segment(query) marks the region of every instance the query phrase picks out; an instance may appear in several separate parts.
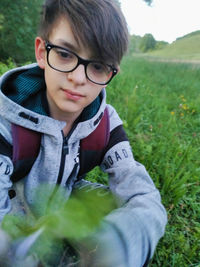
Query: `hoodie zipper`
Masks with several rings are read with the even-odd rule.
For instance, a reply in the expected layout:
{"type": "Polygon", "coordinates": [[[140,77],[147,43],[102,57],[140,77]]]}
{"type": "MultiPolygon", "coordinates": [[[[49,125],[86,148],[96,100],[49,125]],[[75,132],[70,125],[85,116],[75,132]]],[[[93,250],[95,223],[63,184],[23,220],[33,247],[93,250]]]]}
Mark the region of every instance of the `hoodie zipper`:
{"type": "Polygon", "coordinates": [[[72,183],[72,182],[77,176],[79,171],[78,166],[79,168],[79,159],[80,151],[80,147],[79,145],[78,151],[76,157],[75,159],[74,157],[74,165],[73,169],[66,182],[65,186],[69,189],[70,189],[70,187],[72,183]]]}
{"type": "MultiPolygon", "coordinates": [[[[57,180],[57,183],[58,185],[61,184],[62,178],[64,171],[65,163],[65,159],[66,155],[70,154],[69,153],[68,138],[63,136],[63,142],[62,149],[61,160],[59,172],[57,180]]],[[[63,135],[63,132],[62,133],[63,135]]]]}
{"type": "Polygon", "coordinates": [[[63,131],[61,131],[63,138],[62,152],[61,156],[61,160],[60,165],[59,172],[57,180],[57,185],[60,185],[62,181],[63,173],[64,173],[65,161],[66,155],[70,154],[69,153],[69,148],[68,141],[71,135],[76,127],[76,124],[74,124],[74,125],[71,129],[67,136],[65,138],[63,131]]]}
{"type": "MultiPolygon", "coordinates": [[[[59,171],[59,172],[56,184],[59,185],[61,184],[64,171],[65,163],[65,158],[69,153],[69,148],[68,141],[72,133],[76,126],[76,125],[73,126],[67,137],[65,137],[63,131],[61,131],[63,139],[62,149],[61,160],[59,171]]],[[[50,205],[52,200],[53,200],[54,196],[56,193],[58,189],[56,186],[52,193],[49,199],[47,206],[47,212],[50,205]]]]}

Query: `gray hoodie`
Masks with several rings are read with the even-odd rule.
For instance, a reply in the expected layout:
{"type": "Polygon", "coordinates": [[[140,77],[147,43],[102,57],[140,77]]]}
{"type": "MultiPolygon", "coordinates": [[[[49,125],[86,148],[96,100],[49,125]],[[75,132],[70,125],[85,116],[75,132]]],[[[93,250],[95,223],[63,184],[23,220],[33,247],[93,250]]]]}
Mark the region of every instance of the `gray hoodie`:
{"type": "MultiPolygon", "coordinates": [[[[78,168],[72,178],[71,176],[77,156],[80,140],[89,135],[97,126],[96,122],[107,105],[109,113],[111,138],[109,146],[100,166],[102,170],[109,174],[109,187],[112,193],[120,199],[120,206],[105,217],[101,228],[95,237],[100,245],[100,255],[110,255],[104,258],[104,263],[100,263],[94,266],[121,267],[137,267],[144,266],[153,255],[157,242],[163,235],[167,219],[165,210],[161,203],[160,195],[158,191],[155,187],[144,166],[134,160],[129,142],[123,137],[124,133],[121,120],[113,107],[106,104],[106,93],[104,88],[99,97],[89,107],[85,109],[78,122],[68,137],[65,141],[63,135],[62,130],[65,126],[65,122],[55,120],[48,115],[48,106],[45,96],[45,85],[42,72],[35,63],[27,66],[12,70],[4,74],[0,79],[0,134],[12,145],[11,122],[33,130],[42,133],[42,137],[40,151],[31,170],[25,179],[23,179],[23,199],[27,208],[34,212],[34,206],[35,198],[34,191],[41,183],[47,183],[52,186],[52,190],[57,183],[59,178],[61,187],[66,188],[66,199],[69,197],[74,184],[77,178],[78,168]],[[63,160],[63,142],[67,142],[69,153],[64,155],[64,164],[60,165],[63,160]],[[27,114],[26,118],[21,116],[22,113],[27,114]],[[29,120],[30,117],[38,120],[29,120]]],[[[14,212],[24,212],[21,210],[15,211],[15,202],[17,202],[17,196],[11,200],[8,195],[8,191],[14,186],[10,180],[10,177],[13,171],[13,164],[11,159],[0,152],[0,222],[6,214],[14,212]]]]}

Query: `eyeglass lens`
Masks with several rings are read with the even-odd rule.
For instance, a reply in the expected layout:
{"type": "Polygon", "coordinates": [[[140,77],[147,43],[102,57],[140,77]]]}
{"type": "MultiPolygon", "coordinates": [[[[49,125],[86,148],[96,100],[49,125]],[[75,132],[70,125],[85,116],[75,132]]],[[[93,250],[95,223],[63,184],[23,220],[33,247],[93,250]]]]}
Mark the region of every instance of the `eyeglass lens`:
{"type": "MultiPolygon", "coordinates": [[[[56,47],[53,47],[49,52],[49,57],[48,59],[50,66],[59,71],[65,72],[69,72],[73,70],[77,67],[78,61],[78,57],[73,53],[65,49],[60,48],[56,47]]],[[[105,84],[110,80],[113,74],[112,68],[109,66],[100,62],[91,61],[87,66],[86,69],[86,74],[88,78],[92,81],[96,83],[105,84]]]]}

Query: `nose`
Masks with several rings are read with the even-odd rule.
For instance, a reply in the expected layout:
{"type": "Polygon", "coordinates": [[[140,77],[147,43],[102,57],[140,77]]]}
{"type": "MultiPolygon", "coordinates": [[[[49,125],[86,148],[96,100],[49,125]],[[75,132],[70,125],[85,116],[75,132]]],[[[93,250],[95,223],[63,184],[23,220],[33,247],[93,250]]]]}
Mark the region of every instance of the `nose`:
{"type": "Polygon", "coordinates": [[[74,71],[68,73],[67,76],[68,80],[69,80],[75,84],[80,85],[82,85],[86,83],[87,82],[87,78],[85,72],[85,68],[84,66],[80,64],[74,71]]]}

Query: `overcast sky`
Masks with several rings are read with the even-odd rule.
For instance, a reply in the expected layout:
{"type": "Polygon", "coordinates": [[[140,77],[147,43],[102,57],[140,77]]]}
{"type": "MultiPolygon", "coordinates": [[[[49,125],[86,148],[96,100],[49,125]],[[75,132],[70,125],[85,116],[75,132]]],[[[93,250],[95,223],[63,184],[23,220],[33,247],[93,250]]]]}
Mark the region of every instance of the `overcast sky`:
{"type": "Polygon", "coordinates": [[[122,10],[126,18],[129,28],[130,33],[133,34],[142,36],[146,33],[151,33],[157,41],[163,40],[170,43],[174,41],[178,37],[180,37],[193,31],[200,30],[200,0],[153,0],[152,6],[150,7],[142,0],[120,0],[121,4],[122,10]]]}

